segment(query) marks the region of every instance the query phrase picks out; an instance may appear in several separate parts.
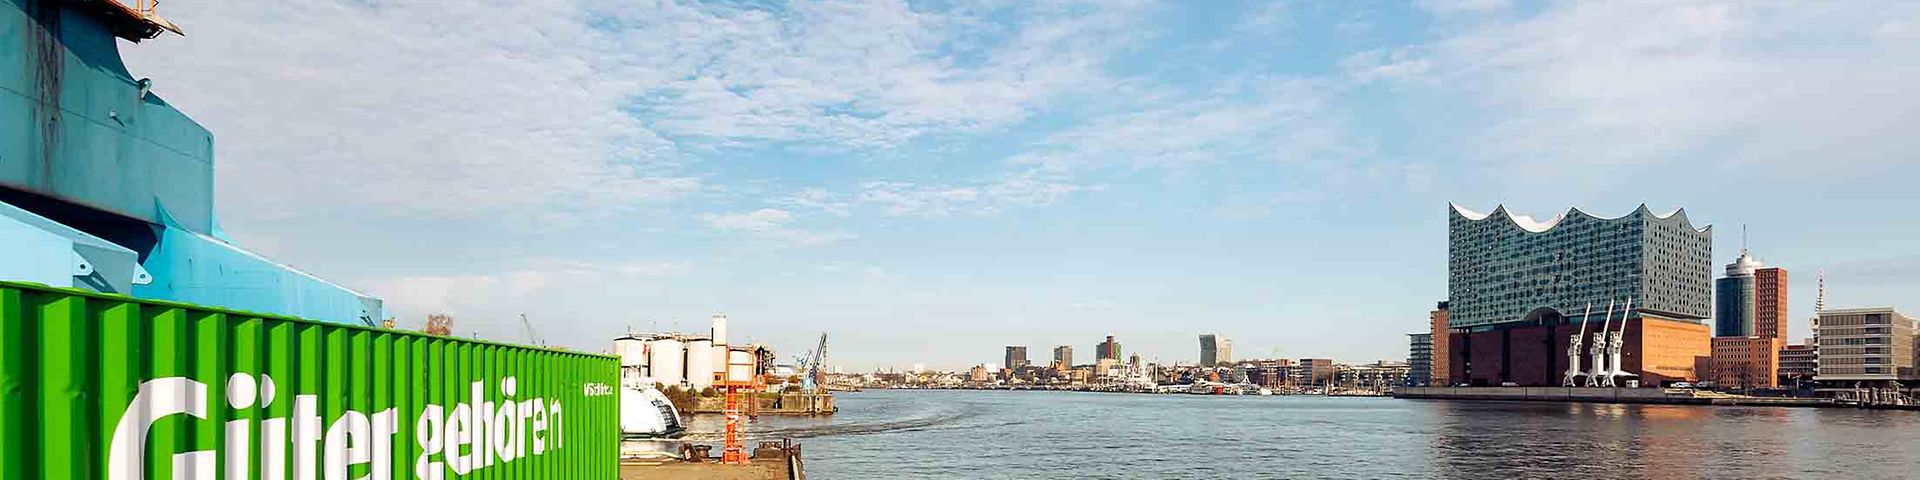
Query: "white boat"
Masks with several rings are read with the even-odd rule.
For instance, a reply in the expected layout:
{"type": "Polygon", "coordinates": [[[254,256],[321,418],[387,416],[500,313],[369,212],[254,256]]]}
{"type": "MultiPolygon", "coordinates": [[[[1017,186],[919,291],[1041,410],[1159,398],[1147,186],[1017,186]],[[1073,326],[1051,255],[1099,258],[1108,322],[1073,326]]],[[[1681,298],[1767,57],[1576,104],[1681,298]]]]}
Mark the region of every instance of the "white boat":
{"type": "Polygon", "coordinates": [[[1274,393],[1269,389],[1250,383],[1242,383],[1234,385],[1237,389],[1239,394],[1244,395],[1252,395],[1269,396],[1274,393]]]}
{"type": "Polygon", "coordinates": [[[1221,395],[1228,394],[1229,386],[1223,383],[1204,381],[1194,381],[1188,388],[1187,393],[1199,395],[1221,395]]]}
{"type": "Polygon", "coordinates": [[[622,388],[620,396],[620,424],[623,436],[631,438],[664,437],[672,437],[682,433],[685,429],[678,411],[664,394],[652,386],[641,386],[627,385],[622,388]]]}

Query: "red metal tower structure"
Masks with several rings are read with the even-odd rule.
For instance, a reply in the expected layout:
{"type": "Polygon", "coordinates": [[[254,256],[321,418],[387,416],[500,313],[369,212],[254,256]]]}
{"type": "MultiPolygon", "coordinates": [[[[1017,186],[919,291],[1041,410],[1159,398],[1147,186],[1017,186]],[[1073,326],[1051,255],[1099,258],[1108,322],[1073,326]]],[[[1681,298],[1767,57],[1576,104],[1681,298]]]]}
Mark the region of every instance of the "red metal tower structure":
{"type": "Polygon", "coordinates": [[[749,456],[744,446],[744,431],[749,420],[749,410],[753,403],[753,394],[759,390],[761,380],[757,370],[758,356],[749,354],[736,355],[736,351],[730,350],[726,352],[725,372],[720,383],[725,395],[725,404],[724,408],[725,424],[724,442],[721,463],[743,465],[748,463],[749,456]]]}

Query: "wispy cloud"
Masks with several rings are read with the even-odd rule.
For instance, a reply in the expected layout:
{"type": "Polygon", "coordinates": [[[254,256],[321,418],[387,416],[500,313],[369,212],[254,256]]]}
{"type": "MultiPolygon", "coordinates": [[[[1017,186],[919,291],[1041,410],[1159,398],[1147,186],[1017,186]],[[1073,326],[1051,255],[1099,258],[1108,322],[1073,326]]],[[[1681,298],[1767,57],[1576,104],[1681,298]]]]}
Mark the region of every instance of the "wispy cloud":
{"type": "Polygon", "coordinates": [[[1015,156],[1012,161],[1054,171],[1085,171],[1122,166],[1136,168],[1176,168],[1245,160],[1270,161],[1301,160],[1349,154],[1358,146],[1345,129],[1342,116],[1325,108],[1338,86],[1311,78],[1275,78],[1251,77],[1199,95],[1176,92],[1153,92],[1109,113],[1097,115],[1081,125],[1047,137],[1035,147],[1015,156]]]}
{"type": "Polygon", "coordinates": [[[1112,40],[1145,2],[1079,2],[1001,5],[996,7],[915,8],[895,1],[823,1],[787,3],[775,8],[657,2],[635,5],[624,2],[594,10],[624,35],[647,37],[648,42],[624,42],[635,48],[621,53],[622,60],[651,73],[633,98],[632,107],[655,130],[682,143],[731,145],[743,142],[789,142],[843,149],[885,148],[932,133],[948,134],[989,130],[1023,120],[1054,97],[1098,80],[1104,57],[1121,43],[1112,40]],[[1014,15],[1024,21],[1013,31],[986,19],[994,15],[1014,15]]]}
{"type": "Polygon", "coordinates": [[[960,215],[980,215],[997,213],[1009,208],[1054,205],[1073,193],[1099,189],[1098,186],[1081,185],[1046,175],[1036,169],[1001,178],[989,183],[966,185],[919,185],[911,182],[889,181],[868,182],[861,187],[859,198],[863,204],[875,207],[888,216],[941,217],[960,215]]]}
{"type": "Polygon", "coordinates": [[[827,189],[816,187],[806,187],[788,196],[776,198],[773,202],[779,205],[821,212],[840,217],[850,217],[852,205],[827,189]]]}
{"type": "Polygon", "coordinates": [[[1512,0],[1418,0],[1418,4],[1423,8],[1436,13],[1447,14],[1468,12],[1472,13],[1504,10],[1512,7],[1512,0]]]}
{"type": "Polygon", "coordinates": [[[788,244],[803,246],[817,245],[855,238],[852,234],[832,232],[817,232],[794,227],[790,225],[796,218],[792,213],[782,209],[764,208],[747,212],[724,214],[704,214],[699,217],[711,227],[723,231],[748,233],[761,238],[776,240],[788,244]]]}
{"type": "Polygon", "coordinates": [[[247,220],[330,221],[355,229],[353,211],[412,218],[528,218],[600,214],[673,199],[702,188],[699,179],[673,167],[671,146],[617,107],[628,90],[608,77],[596,40],[605,38],[577,20],[582,14],[567,2],[504,3],[481,8],[450,8],[438,2],[404,0],[378,3],[318,1],[293,4],[195,1],[169,2],[168,16],[187,25],[192,37],[146,43],[129,49],[128,59],[136,75],[156,78],[156,90],[214,131],[222,210],[240,218],[240,230],[252,228],[247,220]]]}
{"type": "Polygon", "coordinates": [[[1405,81],[1419,79],[1428,73],[1432,66],[1432,61],[1419,56],[1408,49],[1402,48],[1393,50],[1379,49],[1363,51],[1344,57],[1338,64],[1350,77],[1361,82],[1369,82],[1377,80],[1405,81]]]}
{"type": "Polygon", "coordinates": [[[536,295],[544,289],[569,285],[595,284],[679,276],[691,272],[691,265],[683,262],[629,262],[595,263],[567,260],[549,260],[508,271],[481,274],[423,275],[379,279],[369,282],[369,291],[385,300],[390,314],[399,313],[413,321],[432,313],[474,313],[490,306],[535,303],[536,295]]]}
{"type": "Polygon", "coordinates": [[[1822,3],[1756,3],[1632,1],[1559,3],[1520,21],[1474,23],[1433,46],[1433,76],[1443,79],[1444,90],[1469,93],[1496,118],[1466,142],[1500,169],[1544,181],[1602,178],[1652,165],[1697,165],[1704,171],[1733,168],[1790,174],[1871,172],[1870,166],[1908,162],[1920,139],[1901,130],[1920,118],[1920,98],[1910,94],[1911,85],[1920,84],[1920,42],[1894,40],[1881,32],[1890,24],[1920,17],[1920,4],[1909,2],[1865,2],[1841,8],[1822,3]]]}

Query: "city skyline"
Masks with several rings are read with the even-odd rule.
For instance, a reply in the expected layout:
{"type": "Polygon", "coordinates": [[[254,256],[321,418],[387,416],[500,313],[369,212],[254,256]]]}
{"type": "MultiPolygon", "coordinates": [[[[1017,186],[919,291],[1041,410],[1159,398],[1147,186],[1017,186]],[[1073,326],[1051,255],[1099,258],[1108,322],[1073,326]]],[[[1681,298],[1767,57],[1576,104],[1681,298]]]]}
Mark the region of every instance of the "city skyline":
{"type": "MultiPolygon", "coordinates": [[[[854,370],[922,363],[945,370],[992,362],[1001,346],[1084,346],[1110,334],[1150,361],[1194,360],[1193,335],[1219,332],[1239,345],[1234,358],[1329,358],[1353,362],[1405,358],[1406,337],[1447,294],[1446,204],[1549,218],[1571,206],[1604,218],[1684,207],[1696,226],[1752,226],[1751,249],[1790,275],[1791,297],[1813,298],[1816,271],[1826,272],[1831,307],[1920,307],[1920,255],[1896,239],[1919,237],[1917,139],[1903,131],[1920,105],[1906,90],[1920,78],[1920,5],[1900,1],[1829,10],[1814,5],[1634,4],[1427,1],[1351,4],[1253,3],[1198,10],[1151,2],[976,7],[891,3],[804,2],[775,6],[542,2],[453,11],[425,2],[322,1],[301,6],[182,0],[165,5],[191,40],[119,45],[132,72],[214,134],[216,206],[229,235],[266,256],[381,298],[403,327],[418,328],[429,313],[451,314],[457,335],[522,342],[521,313],[554,345],[597,352],[626,330],[697,330],[712,313],[727,313],[739,338],[799,354],[823,331],[834,337],[833,363],[854,370]],[[447,23],[527,26],[506,32],[417,28],[447,23]]],[[[1813,302],[1790,303],[1788,342],[1807,337],[1813,302]]],[[[1741,241],[1724,233],[1713,238],[1713,266],[1731,261],[1741,241]]]]}

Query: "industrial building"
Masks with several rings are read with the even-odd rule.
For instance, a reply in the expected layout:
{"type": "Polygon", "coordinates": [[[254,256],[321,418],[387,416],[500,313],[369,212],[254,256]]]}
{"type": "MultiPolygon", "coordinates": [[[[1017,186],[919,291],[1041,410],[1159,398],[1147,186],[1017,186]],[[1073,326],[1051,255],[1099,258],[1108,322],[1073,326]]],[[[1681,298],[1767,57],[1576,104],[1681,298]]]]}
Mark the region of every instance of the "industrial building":
{"type": "Polygon", "coordinates": [[[34,282],[54,286],[360,325],[375,325],[385,316],[381,300],[265,258],[227,238],[216,215],[214,139],[212,133],[161,97],[169,79],[140,78],[127,70],[118,50],[180,29],[151,11],[110,0],[26,1],[0,10],[0,45],[8,46],[7,73],[0,75],[0,279],[34,282]]]}
{"type": "Polygon", "coordinates": [[[742,382],[766,372],[752,371],[728,371],[728,359],[749,359],[733,363],[757,365],[773,368],[765,348],[755,345],[728,345],[727,340],[727,318],[723,315],[714,315],[711,320],[710,330],[707,335],[680,333],[631,333],[613,340],[613,355],[621,359],[623,384],[658,385],[701,390],[711,387],[724,377],[742,382]]]}
{"type": "Polygon", "coordinates": [[[1591,334],[1605,329],[1622,333],[1620,369],[1646,386],[1699,378],[1697,363],[1710,354],[1709,327],[1701,322],[1711,315],[1711,227],[1694,228],[1683,210],[1656,216],[1643,205],[1630,214],[1616,218],[1598,218],[1574,208],[1546,222],[1508,212],[1502,205],[1488,215],[1449,205],[1449,297],[1446,303],[1448,334],[1445,343],[1448,384],[1559,386],[1567,366],[1568,338],[1584,329],[1591,334]],[[1609,304],[1619,310],[1606,316],[1609,304]]]}

